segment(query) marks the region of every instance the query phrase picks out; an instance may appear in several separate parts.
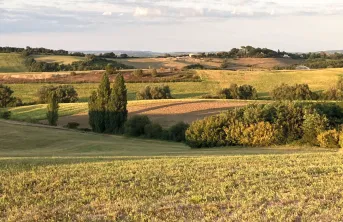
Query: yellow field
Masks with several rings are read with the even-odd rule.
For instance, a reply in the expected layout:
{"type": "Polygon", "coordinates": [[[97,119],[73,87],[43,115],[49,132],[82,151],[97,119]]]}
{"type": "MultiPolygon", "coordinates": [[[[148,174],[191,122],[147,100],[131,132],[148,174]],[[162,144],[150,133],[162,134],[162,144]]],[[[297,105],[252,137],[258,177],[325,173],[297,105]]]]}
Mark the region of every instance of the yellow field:
{"type": "Polygon", "coordinates": [[[72,56],[68,56],[50,55],[36,55],[32,57],[38,61],[50,63],[70,64],[73,62],[80,61],[86,59],[83,57],[72,56]]]}
{"type": "Polygon", "coordinates": [[[235,83],[240,85],[245,84],[249,84],[255,87],[259,93],[267,93],[277,86],[283,83],[292,85],[297,84],[308,84],[312,90],[317,91],[322,90],[326,90],[335,85],[337,80],[339,76],[343,76],[343,68],[339,69],[333,69],[311,70],[285,70],[277,71],[279,70],[271,71],[233,71],[211,70],[199,70],[198,73],[205,81],[218,83],[222,87],[229,87],[230,83],[235,83]]]}

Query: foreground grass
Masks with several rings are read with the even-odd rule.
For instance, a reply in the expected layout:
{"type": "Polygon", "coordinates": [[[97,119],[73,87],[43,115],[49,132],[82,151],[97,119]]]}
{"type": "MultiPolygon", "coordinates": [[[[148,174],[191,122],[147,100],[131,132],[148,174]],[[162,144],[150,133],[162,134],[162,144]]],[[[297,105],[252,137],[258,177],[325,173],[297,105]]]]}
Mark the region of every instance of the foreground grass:
{"type": "Polygon", "coordinates": [[[0,218],[5,221],[196,221],[342,221],[343,217],[342,207],[343,203],[343,153],[315,148],[297,148],[285,147],[263,148],[225,148],[193,150],[182,144],[120,137],[33,126],[18,125],[4,121],[0,122],[0,218]]]}
{"type": "Polygon", "coordinates": [[[57,220],[84,221],[212,221],[218,220],[233,221],[342,221],[343,190],[343,158],[342,154],[316,154],[270,155],[228,157],[168,158],[129,160],[94,159],[86,163],[72,163],[67,160],[62,164],[48,165],[33,161],[34,164],[28,167],[27,160],[15,159],[0,159],[1,198],[0,205],[0,217],[8,221],[24,221],[30,218],[37,221],[57,220]],[[20,164],[23,160],[27,164],[20,164]]]}
{"type": "Polygon", "coordinates": [[[27,71],[27,69],[24,64],[24,60],[23,57],[20,56],[20,54],[10,53],[0,53],[0,73],[3,72],[23,72],[27,71]]]}

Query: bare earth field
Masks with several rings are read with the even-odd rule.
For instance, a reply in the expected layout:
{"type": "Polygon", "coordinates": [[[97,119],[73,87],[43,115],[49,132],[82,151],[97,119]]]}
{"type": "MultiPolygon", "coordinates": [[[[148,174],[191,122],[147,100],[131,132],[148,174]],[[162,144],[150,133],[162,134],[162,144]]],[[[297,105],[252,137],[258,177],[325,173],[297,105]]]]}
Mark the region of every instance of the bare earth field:
{"type": "Polygon", "coordinates": [[[241,70],[254,68],[259,69],[270,69],[276,66],[287,66],[297,64],[301,64],[303,60],[295,60],[288,58],[247,58],[231,59],[209,58],[204,58],[200,59],[187,57],[183,57],[179,58],[141,58],[113,59],[117,61],[127,65],[131,65],[137,68],[141,68],[146,69],[150,67],[153,68],[162,68],[160,67],[181,69],[188,65],[193,64],[201,64],[208,68],[219,68],[225,60],[229,65],[227,69],[241,70]]]}
{"type": "MultiPolygon", "coordinates": [[[[129,117],[135,115],[147,115],[152,121],[160,124],[164,127],[168,127],[178,122],[183,121],[187,123],[190,123],[198,119],[201,119],[207,116],[218,114],[227,110],[231,108],[244,106],[251,102],[244,101],[238,102],[219,100],[178,100],[176,101],[164,101],[162,102],[148,101],[145,103],[141,102],[137,104],[133,103],[129,103],[128,108],[129,113],[129,117]]],[[[77,122],[80,124],[80,128],[89,128],[88,119],[88,113],[83,113],[75,114],[75,115],[60,117],[58,123],[58,124],[62,126],[67,125],[68,122],[77,122]]],[[[45,120],[41,123],[47,123],[45,120]]]]}

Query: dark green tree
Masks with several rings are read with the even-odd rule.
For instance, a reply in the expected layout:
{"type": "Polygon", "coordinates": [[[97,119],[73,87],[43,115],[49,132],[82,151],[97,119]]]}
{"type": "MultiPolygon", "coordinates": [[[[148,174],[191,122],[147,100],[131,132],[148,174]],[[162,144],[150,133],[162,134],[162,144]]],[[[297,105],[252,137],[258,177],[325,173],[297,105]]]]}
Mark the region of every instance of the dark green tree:
{"type": "Polygon", "coordinates": [[[106,131],[112,133],[123,133],[124,122],[125,123],[126,122],[128,113],[127,108],[127,91],[124,79],[122,75],[123,74],[118,74],[113,85],[110,96],[107,106],[106,113],[107,120],[106,121],[106,131]]]}
{"type": "Polygon", "coordinates": [[[0,108],[8,107],[9,105],[14,106],[16,102],[17,99],[14,97],[12,97],[13,91],[10,87],[0,84],[0,108]]]}
{"type": "Polygon", "coordinates": [[[59,107],[58,102],[58,97],[55,91],[52,91],[49,95],[48,100],[47,113],[47,117],[49,124],[50,125],[55,126],[57,125],[58,115],[58,111],[59,107]]]}

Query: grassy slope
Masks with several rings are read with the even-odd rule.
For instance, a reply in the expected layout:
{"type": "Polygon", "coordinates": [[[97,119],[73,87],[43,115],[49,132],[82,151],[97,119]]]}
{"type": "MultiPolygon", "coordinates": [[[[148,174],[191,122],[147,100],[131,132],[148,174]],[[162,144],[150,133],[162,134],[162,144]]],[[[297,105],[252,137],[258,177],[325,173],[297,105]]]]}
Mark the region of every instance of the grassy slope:
{"type": "Polygon", "coordinates": [[[24,62],[22,57],[18,54],[12,53],[0,53],[0,72],[23,72],[27,71],[27,70],[23,62],[24,62]]]}
{"type": "Polygon", "coordinates": [[[162,221],[218,220],[220,218],[226,221],[341,221],[343,217],[342,207],[343,165],[343,154],[334,152],[315,152],[323,150],[299,150],[287,148],[227,148],[200,150],[192,150],[181,144],[125,138],[116,136],[90,134],[61,130],[8,124],[0,120],[1,145],[0,150],[0,190],[0,218],[5,221],[23,221],[29,218],[39,221],[53,220],[92,221],[96,220],[131,221],[151,220],[162,221]],[[274,153],[274,155],[244,155],[254,153],[274,153]],[[21,159],[9,156],[27,156],[21,159]],[[185,157],[195,155],[200,157],[185,157]],[[208,155],[222,155],[212,157],[208,155]]]}
{"type": "Polygon", "coordinates": [[[55,63],[71,64],[72,62],[84,60],[86,58],[82,57],[72,56],[68,56],[50,55],[37,55],[33,56],[33,58],[38,61],[51,63],[55,63]]]}

